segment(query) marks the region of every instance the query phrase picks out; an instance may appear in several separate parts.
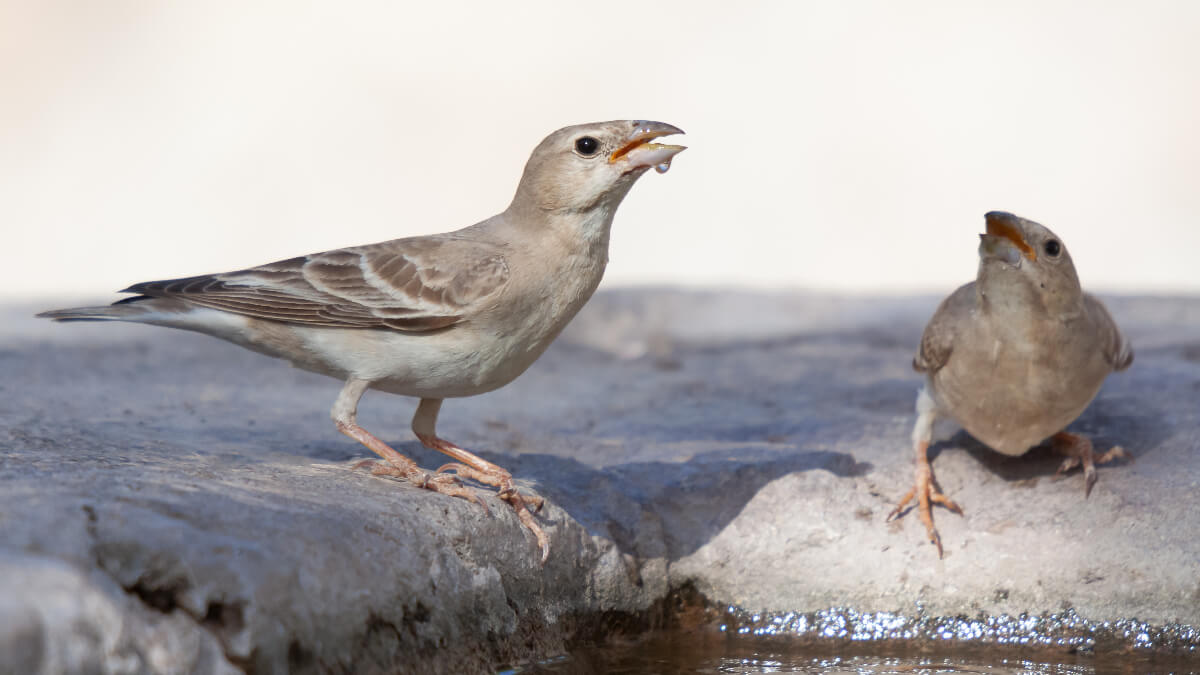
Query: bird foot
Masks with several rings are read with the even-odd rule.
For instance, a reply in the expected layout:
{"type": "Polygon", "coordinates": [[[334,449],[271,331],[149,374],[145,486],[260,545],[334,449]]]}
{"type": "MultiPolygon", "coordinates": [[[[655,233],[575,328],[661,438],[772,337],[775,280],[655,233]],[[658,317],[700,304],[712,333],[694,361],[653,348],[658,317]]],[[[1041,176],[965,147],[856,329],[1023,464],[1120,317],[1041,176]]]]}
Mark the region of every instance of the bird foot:
{"type": "Polygon", "coordinates": [[[1054,450],[1067,456],[1060,465],[1052,479],[1056,481],[1062,479],[1071,469],[1082,465],[1085,479],[1085,500],[1089,495],[1098,479],[1095,465],[1108,463],[1118,458],[1132,461],[1132,457],[1121,446],[1116,446],[1099,455],[1095,455],[1092,442],[1086,436],[1065,432],[1060,432],[1051,438],[1051,445],[1054,450]]]}
{"type": "Polygon", "coordinates": [[[925,527],[929,541],[937,547],[939,558],[943,558],[943,549],[940,536],[933,524],[932,509],[932,504],[938,504],[959,515],[963,515],[962,509],[954,502],[941,493],[937,487],[930,467],[927,463],[918,465],[915,486],[908,491],[885,520],[890,521],[903,515],[908,511],[904,508],[915,496],[921,520],[925,527]]]}
{"type": "Polygon", "coordinates": [[[459,476],[498,488],[497,496],[512,506],[523,525],[533,533],[541,550],[541,563],[545,564],[549,554],[549,539],[532,514],[541,511],[544,505],[544,499],[535,495],[526,495],[519,492],[511,475],[508,471],[492,465],[484,469],[472,467],[462,463],[454,462],[439,467],[436,475],[451,477],[446,471],[453,471],[459,476]]]}
{"type": "Polygon", "coordinates": [[[484,510],[486,515],[490,516],[490,510],[486,503],[471,489],[465,486],[454,476],[447,474],[434,474],[416,467],[406,468],[397,467],[386,461],[366,460],[354,465],[355,470],[370,466],[372,475],[379,476],[390,476],[404,479],[417,487],[454,497],[465,499],[481,506],[484,510]]]}

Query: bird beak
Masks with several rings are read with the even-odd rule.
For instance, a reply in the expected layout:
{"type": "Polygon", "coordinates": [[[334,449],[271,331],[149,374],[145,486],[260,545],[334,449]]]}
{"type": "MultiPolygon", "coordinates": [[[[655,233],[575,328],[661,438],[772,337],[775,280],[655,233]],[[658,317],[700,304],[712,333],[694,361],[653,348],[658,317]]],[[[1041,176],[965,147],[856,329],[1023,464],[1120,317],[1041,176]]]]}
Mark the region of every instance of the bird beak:
{"type": "Polygon", "coordinates": [[[685,133],[681,129],[665,123],[649,121],[638,123],[623,145],[611,154],[608,160],[610,164],[620,161],[628,162],[628,172],[640,168],[656,167],[661,173],[669,167],[672,157],[687,148],[685,146],[656,144],[649,141],[665,136],[685,133]]]}
{"type": "Polygon", "coordinates": [[[990,212],[985,215],[986,233],[980,235],[981,241],[979,251],[980,258],[1001,260],[1015,267],[1020,265],[1022,255],[1032,261],[1037,261],[1037,252],[1025,239],[1017,217],[1006,212],[990,212]]]}

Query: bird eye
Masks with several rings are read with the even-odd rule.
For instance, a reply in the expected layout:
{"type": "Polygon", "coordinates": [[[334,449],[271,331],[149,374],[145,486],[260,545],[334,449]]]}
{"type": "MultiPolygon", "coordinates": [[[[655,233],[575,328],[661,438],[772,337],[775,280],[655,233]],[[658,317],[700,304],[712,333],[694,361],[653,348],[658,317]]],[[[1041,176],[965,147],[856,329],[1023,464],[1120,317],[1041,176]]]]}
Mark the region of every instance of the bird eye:
{"type": "Polygon", "coordinates": [[[577,152],[584,156],[592,156],[598,151],[599,143],[597,139],[589,136],[585,136],[576,140],[575,144],[575,148],[577,152]]]}
{"type": "Polygon", "coordinates": [[[1046,254],[1052,257],[1057,257],[1061,251],[1061,244],[1056,240],[1051,239],[1051,240],[1046,241],[1043,247],[1046,254]]]}

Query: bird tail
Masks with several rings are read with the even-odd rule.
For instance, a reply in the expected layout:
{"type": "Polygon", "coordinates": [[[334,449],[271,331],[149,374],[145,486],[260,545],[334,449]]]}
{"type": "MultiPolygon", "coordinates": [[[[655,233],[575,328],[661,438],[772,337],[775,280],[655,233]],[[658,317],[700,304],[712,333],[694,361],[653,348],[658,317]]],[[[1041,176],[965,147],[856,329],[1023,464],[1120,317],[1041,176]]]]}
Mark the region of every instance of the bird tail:
{"type": "Polygon", "coordinates": [[[36,314],[36,318],[45,318],[60,322],[83,321],[142,321],[149,312],[148,307],[138,306],[138,301],[150,299],[148,296],[137,296],[124,299],[110,305],[71,308],[47,311],[36,314]]]}

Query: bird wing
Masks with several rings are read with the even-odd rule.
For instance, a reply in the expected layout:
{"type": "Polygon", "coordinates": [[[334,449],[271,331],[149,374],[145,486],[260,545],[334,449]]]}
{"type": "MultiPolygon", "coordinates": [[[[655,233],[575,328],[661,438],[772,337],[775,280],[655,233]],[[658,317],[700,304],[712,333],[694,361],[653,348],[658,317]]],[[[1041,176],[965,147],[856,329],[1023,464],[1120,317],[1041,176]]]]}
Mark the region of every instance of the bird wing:
{"type": "Polygon", "coordinates": [[[136,284],[123,291],[142,295],[121,302],[134,302],[147,296],[179,298],[191,304],[264,319],[315,326],[361,328],[384,328],[420,332],[440,329],[459,323],[508,284],[509,272],[502,245],[448,235],[400,239],[308,255],[233,272],[136,284]]]}
{"type": "Polygon", "coordinates": [[[1123,371],[1132,364],[1134,357],[1132,346],[1123,335],[1111,315],[1101,301],[1090,294],[1084,293],[1084,303],[1087,313],[1091,318],[1095,331],[1105,359],[1112,367],[1114,371],[1123,371]]]}
{"type": "Polygon", "coordinates": [[[912,365],[915,371],[925,373],[934,373],[947,363],[953,350],[954,342],[957,336],[957,327],[959,322],[970,313],[975,303],[975,282],[971,282],[959,288],[942,302],[924,329],[920,344],[912,365]]]}

